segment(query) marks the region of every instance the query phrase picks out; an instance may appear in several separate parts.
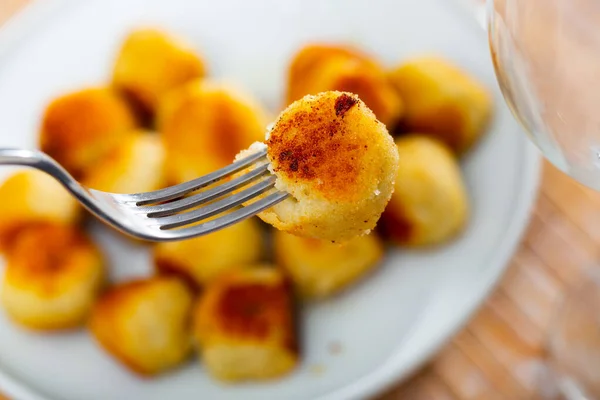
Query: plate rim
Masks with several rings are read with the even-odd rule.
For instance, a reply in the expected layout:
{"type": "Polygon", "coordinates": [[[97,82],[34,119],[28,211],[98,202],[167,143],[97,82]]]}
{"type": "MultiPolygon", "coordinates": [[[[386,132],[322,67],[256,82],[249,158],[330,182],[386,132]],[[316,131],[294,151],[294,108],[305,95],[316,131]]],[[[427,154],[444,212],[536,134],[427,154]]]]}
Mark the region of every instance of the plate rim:
{"type": "MultiPolygon", "coordinates": [[[[543,158],[539,151],[528,138],[510,111],[509,113],[514,122],[514,128],[520,131],[523,138],[522,156],[523,170],[521,174],[520,186],[512,219],[506,230],[503,240],[497,247],[498,256],[494,258],[494,265],[487,268],[486,281],[480,285],[472,292],[459,316],[446,325],[445,329],[440,329],[435,337],[417,351],[409,367],[400,367],[393,365],[393,357],[380,366],[357,381],[314,400],[336,400],[361,399],[381,393],[393,385],[406,380],[434,356],[472,317],[495,287],[503,275],[523,238],[530,221],[540,188],[543,158]]],[[[64,0],[33,0],[11,15],[0,27],[0,53],[5,52],[8,47],[30,33],[34,23],[70,1],[64,0]]],[[[0,369],[0,387],[5,394],[19,400],[58,400],[42,394],[5,370],[0,369]]],[[[419,325],[418,321],[403,338],[408,339],[413,336],[419,325]]],[[[423,310],[424,314],[433,302],[429,302],[423,310]]]]}

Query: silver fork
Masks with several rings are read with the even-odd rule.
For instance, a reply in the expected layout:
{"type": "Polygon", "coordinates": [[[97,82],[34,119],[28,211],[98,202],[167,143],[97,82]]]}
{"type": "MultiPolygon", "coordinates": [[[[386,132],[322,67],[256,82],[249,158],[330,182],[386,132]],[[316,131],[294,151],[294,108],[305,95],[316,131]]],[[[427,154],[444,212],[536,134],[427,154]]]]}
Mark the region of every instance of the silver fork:
{"type": "Polygon", "coordinates": [[[18,165],[36,168],[52,176],[58,181],[87,209],[98,218],[126,234],[148,241],[174,241],[192,238],[214,232],[248,218],[284,200],[289,194],[276,190],[255,202],[247,203],[275,187],[275,178],[269,171],[266,150],[251,155],[217,171],[185,183],[150,192],[131,194],[115,194],[87,188],[78,183],[69,173],[52,158],[40,151],[20,149],[0,149],[0,165],[18,165]],[[246,168],[252,168],[247,172],[228,180],[225,179],[246,168]],[[186,197],[195,191],[199,192],[186,197]]]}

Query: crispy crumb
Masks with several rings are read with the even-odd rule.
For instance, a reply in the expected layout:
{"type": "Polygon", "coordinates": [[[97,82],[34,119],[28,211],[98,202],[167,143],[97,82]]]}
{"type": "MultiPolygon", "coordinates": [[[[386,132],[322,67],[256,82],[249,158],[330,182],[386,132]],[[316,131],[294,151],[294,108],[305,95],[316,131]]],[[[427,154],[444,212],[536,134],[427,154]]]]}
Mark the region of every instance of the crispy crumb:
{"type": "Polygon", "coordinates": [[[358,101],[356,98],[352,97],[345,93],[342,93],[336,100],[334,105],[336,116],[340,116],[343,117],[346,112],[355,105],[358,101]]]}

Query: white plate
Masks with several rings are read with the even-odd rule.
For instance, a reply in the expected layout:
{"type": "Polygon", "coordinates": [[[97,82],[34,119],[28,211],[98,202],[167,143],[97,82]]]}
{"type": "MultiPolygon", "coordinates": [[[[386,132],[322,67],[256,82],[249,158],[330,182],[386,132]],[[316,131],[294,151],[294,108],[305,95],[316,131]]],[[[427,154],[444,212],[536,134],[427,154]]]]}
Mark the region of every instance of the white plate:
{"type": "MultiPolygon", "coordinates": [[[[379,272],[345,295],[303,311],[303,361],[294,375],[273,383],[225,387],[209,379],[198,362],[157,380],[141,380],[126,372],[94,344],[86,332],[51,336],[27,333],[10,324],[0,312],[0,388],[16,399],[30,400],[47,399],[77,400],[138,399],[336,399],[364,398],[407,376],[431,356],[466,320],[496,282],[517,245],[537,190],[539,157],[526,140],[496,91],[497,110],[493,129],[462,163],[474,209],[468,231],[454,243],[434,251],[400,251],[390,254],[379,272]],[[342,345],[341,354],[329,354],[328,345],[334,341],[342,345]]],[[[229,77],[250,90],[275,112],[280,102],[285,69],[291,54],[306,39],[348,40],[380,56],[387,63],[396,63],[408,55],[428,51],[441,52],[497,90],[484,33],[473,19],[447,0],[253,0],[188,1],[134,0],[44,0],[35,4],[6,26],[0,36],[0,144],[7,146],[33,146],[42,110],[47,101],[63,91],[103,82],[108,75],[116,47],[128,28],[138,23],[154,22],[190,38],[198,47],[216,77],[229,77]]],[[[129,245],[98,227],[94,232],[109,253],[117,280],[149,272],[149,259],[146,249],[129,245]]]]}

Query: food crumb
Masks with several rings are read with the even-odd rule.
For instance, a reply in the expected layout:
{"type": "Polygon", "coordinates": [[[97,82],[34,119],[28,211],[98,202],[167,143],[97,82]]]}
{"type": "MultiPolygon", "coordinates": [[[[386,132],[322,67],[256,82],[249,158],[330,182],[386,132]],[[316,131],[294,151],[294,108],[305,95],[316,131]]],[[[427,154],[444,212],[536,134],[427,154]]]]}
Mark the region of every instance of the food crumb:
{"type": "Polygon", "coordinates": [[[358,100],[355,98],[343,93],[336,99],[334,107],[336,116],[343,117],[346,112],[356,104],[358,103],[358,100]]]}
{"type": "Polygon", "coordinates": [[[319,364],[315,364],[309,367],[310,372],[314,374],[315,375],[321,375],[325,372],[325,368],[323,365],[319,364]]]}
{"type": "Polygon", "coordinates": [[[337,355],[341,353],[342,351],[342,347],[340,343],[336,341],[329,343],[328,349],[329,349],[330,354],[335,355],[337,355]]]}

